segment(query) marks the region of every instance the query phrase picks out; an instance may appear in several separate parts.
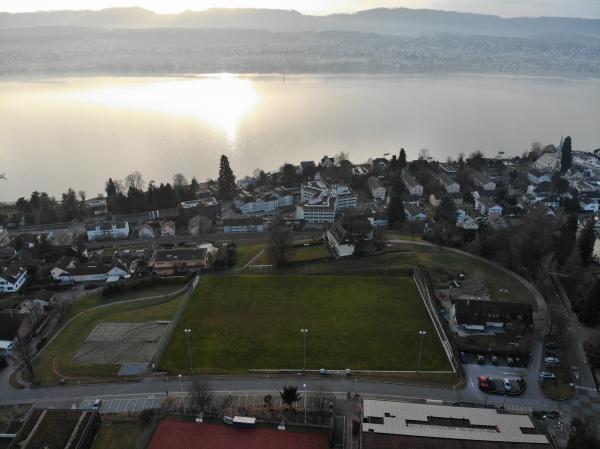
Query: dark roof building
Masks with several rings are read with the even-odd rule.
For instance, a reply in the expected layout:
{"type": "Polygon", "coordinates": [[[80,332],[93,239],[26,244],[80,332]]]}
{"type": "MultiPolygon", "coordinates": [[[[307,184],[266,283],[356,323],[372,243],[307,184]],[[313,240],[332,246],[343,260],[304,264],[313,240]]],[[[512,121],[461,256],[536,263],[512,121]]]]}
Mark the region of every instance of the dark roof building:
{"type": "Polygon", "coordinates": [[[457,299],[455,303],[455,316],[458,325],[467,326],[492,326],[505,325],[512,322],[519,322],[527,326],[533,325],[533,316],[532,305],[528,303],[521,303],[479,300],[471,299],[457,299]]]}
{"type": "Polygon", "coordinates": [[[361,448],[366,449],[549,449],[553,447],[546,436],[537,429],[529,416],[498,412],[496,409],[437,405],[370,400],[364,400],[361,439],[361,448]]]}

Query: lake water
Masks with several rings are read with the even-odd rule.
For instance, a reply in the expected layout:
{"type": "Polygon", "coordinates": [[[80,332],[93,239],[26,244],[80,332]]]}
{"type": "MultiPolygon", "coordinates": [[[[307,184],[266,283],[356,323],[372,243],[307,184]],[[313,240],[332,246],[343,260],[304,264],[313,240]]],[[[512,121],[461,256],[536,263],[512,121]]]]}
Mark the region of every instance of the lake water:
{"type": "Polygon", "coordinates": [[[427,148],[432,157],[442,160],[479,149],[492,157],[502,150],[507,155],[522,154],[532,142],[557,143],[563,134],[573,136],[574,149],[590,150],[600,147],[600,81],[498,77],[378,77],[290,76],[286,77],[214,75],[208,76],[149,78],[104,77],[15,82],[0,81],[0,173],[6,172],[7,180],[0,182],[0,201],[11,201],[36,189],[58,195],[69,187],[85,190],[89,197],[102,191],[107,177],[122,178],[134,170],[141,171],[146,180],[169,181],[175,173],[183,173],[189,180],[194,175],[200,180],[217,176],[219,155],[227,154],[238,177],[250,174],[255,168],[276,169],[285,162],[296,163],[346,151],[354,162],[361,162],[405,147],[410,158],[417,157],[420,148],[427,148]]]}

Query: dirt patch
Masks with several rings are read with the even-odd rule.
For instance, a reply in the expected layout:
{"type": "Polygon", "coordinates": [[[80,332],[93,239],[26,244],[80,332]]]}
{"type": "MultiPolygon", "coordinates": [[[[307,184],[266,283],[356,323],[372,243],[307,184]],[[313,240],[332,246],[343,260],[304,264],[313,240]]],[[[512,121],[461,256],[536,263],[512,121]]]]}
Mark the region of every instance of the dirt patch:
{"type": "Polygon", "coordinates": [[[72,359],[72,364],[102,364],[149,363],[159,342],[168,326],[168,322],[105,322],[99,324],[95,327],[72,359]]]}

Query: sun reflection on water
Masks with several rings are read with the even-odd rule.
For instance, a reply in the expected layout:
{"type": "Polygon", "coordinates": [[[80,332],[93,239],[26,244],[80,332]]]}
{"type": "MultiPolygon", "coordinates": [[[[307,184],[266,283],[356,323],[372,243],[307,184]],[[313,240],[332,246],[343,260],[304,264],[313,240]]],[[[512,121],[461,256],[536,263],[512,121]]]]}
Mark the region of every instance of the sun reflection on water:
{"type": "Polygon", "coordinates": [[[213,77],[204,77],[198,78],[154,81],[130,84],[126,86],[90,88],[73,93],[73,100],[113,107],[152,111],[180,117],[191,117],[220,130],[231,144],[236,141],[238,129],[242,119],[255,109],[260,99],[252,81],[226,74],[213,77]]]}

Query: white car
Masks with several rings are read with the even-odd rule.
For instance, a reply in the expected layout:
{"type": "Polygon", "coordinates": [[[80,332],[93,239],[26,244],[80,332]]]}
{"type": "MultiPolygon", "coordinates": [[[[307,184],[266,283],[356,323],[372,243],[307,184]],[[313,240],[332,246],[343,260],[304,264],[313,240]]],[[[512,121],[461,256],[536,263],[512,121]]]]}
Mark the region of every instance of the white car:
{"type": "Polygon", "coordinates": [[[557,365],[561,362],[560,361],[557,357],[545,357],[544,360],[545,363],[549,365],[557,365]]]}
{"type": "Polygon", "coordinates": [[[503,381],[503,383],[505,391],[511,391],[512,389],[512,385],[509,379],[508,378],[504,378],[503,381]]]}
{"type": "Polygon", "coordinates": [[[540,379],[544,380],[549,379],[556,379],[556,375],[553,373],[543,371],[539,373],[539,375],[540,379]]]}

